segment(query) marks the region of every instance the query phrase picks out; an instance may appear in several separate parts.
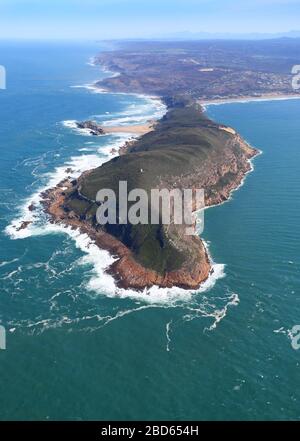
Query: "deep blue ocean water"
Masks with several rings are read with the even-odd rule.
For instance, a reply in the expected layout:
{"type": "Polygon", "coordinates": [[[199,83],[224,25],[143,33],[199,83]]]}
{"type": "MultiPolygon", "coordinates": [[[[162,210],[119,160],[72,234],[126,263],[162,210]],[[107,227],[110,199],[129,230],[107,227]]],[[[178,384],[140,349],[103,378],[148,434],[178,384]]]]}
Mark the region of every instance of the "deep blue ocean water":
{"type": "Polygon", "coordinates": [[[198,292],[178,290],[154,290],[141,294],[117,290],[111,277],[103,269],[112,261],[108,254],[95,248],[86,237],[51,226],[40,210],[29,212],[27,208],[31,201],[38,202],[39,191],[67,175],[70,167],[75,175],[110,158],[111,147],[124,143],[125,135],[96,138],[72,130],[72,121],[96,117],[103,123],[136,123],[161,114],[163,110],[158,102],[140,96],[119,94],[96,94],[92,89],[73,87],[88,84],[108,74],[89,64],[90,58],[105,48],[95,44],[71,44],[0,42],[0,63],[7,68],[7,90],[0,92],[0,322],[7,329],[7,350],[0,350],[0,419],[65,419],[69,420],[112,419],[206,420],[237,419],[300,419],[300,352],[291,347],[290,329],[300,322],[299,183],[300,145],[300,100],[230,104],[209,107],[208,112],[211,117],[238,130],[246,140],[264,152],[254,160],[255,169],[229,202],[206,211],[204,236],[215,263],[215,278],[198,292]],[[27,230],[15,231],[22,219],[34,221],[27,230]]]}

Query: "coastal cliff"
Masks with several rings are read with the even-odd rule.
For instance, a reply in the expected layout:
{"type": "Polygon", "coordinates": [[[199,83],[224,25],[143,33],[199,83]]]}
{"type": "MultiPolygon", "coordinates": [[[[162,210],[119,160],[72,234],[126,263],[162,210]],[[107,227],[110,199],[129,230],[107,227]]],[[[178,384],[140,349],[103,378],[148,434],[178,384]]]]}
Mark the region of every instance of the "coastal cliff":
{"type": "Polygon", "coordinates": [[[108,270],[113,274],[120,286],[127,288],[141,289],[155,285],[162,287],[178,286],[189,289],[195,289],[209,277],[212,267],[203,242],[197,235],[186,235],[185,225],[130,225],[110,225],[100,226],[96,220],[96,193],[103,188],[111,188],[118,194],[118,182],[123,180],[128,182],[128,192],[134,188],[143,188],[148,194],[151,189],[198,188],[204,189],[206,206],[217,204],[228,199],[232,191],[238,187],[245,175],[251,168],[250,159],[258,153],[256,149],[251,148],[234,130],[215,123],[206,117],[200,105],[194,100],[184,99],[170,105],[166,115],[156,124],[154,129],[128,145],[121,155],[95,169],[85,173],[76,181],[66,180],[43,194],[43,203],[53,222],[57,222],[77,228],[91,237],[98,246],[109,251],[116,259],[108,270]]]}

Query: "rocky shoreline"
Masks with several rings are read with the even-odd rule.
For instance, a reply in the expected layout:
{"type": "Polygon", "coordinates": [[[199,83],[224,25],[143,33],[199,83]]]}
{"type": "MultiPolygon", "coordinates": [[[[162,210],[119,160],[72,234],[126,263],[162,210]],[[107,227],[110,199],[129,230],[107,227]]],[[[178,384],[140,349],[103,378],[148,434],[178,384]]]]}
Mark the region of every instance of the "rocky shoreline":
{"type": "Polygon", "coordinates": [[[150,120],[145,124],[130,125],[118,126],[106,126],[104,127],[95,121],[91,120],[85,121],[76,121],[75,124],[76,128],[87,132],[93,136],[98,136],[105,135],[113,133],[128,133],[133,134],[142,135],[154,130],[155,126],[155,121],[150,120]]]}
{"type": "MultiPolygon", "coordinates": [[[[140,290],[156,285],[160,287],[170,287],[175,286],[186,289],[197,289],[202,283],[206,281],[213,271],[211,262],[203,242],[196,236],[190,236],[190,245],[197,249],[198,256],[193,266],[184,265],[179,269],[161,274],[140,264],[136,259],[132,251],[123,243],[115,237],[100,227],[92,224],[87,220],[79,216],[67,206],[66,201],[68,197],[93,170],[84,173],[76,180],[68,178],[59,183],[56,187],[49,189],[42,194],[42,203],[50,218],[50,223],[57,223],[77,229],[86,234],[102,249],[108,250],[115,260],[106,271],[113,275],[119,287],[140,290]]],[[[211,178],[207,185],[213,187],[220,178],[219,174],[236,173],[235,178],[217,191],[206,192],[205,203],[206,207],[222,203],[230,198],[232,192],[240,186],[245,176],[251,169],[250,159],[260,153],[251,147],[238,135],[232,129],[219,126],[221,130],[230,129],[235,141],[239,143],[247,158],[243,164],[242,168],[238,170],[233,158],[231,162],[211,178]]],[[[135,144],[130,142],[120,148],[119,154],[125,155],[135,144]]]]}
{"type": "MultiPolygon", "coordinates": [[[[232,128],[219,125],[203,116],[205,107],[196,100],[183,95],[168,96],[164,95],[163,99],[168,108],[168,113],[158,122],[150,121],[142,126],[101,127],[97,122],[91,120],[76,123],[78,129],[88,130],[94,136],[123,131],[135,133],[140,137],[128,141],[119,148],[118,155],[114,160],[126,157],[131,159],[134,154],[142,155],[148,153],[148,148],[157,162],[156,153],[162,144],[162,154],[170,154],[169,161],[178,156],[177,151],[165,147],[165,138],[176,145],[178,129],[182,131],[181,137],[194,170],[187,169],[172,173],[171,177],[166,173],[159,176],[163,188],[174,188],[176,183],[182,188],[205,188],[205,207],[221,204],[230,198],[232,192],[240,186],[246,174],[251,171],[251,159],[260,152],[248,145],[232,128]],[[193,139],[194,146],[210,144],[213,151],[208,161],[205,147],[201,148],[194,168],[193,155],[190,150],[189,139],[193,139]],[[166,131],[161,138],[162,128],[166,131]],[[171,126],[173,117],[175,124],[171,126]],[[220,159],[224,154],[224,160],[220,159]]],[[[76,181],[70,177],[42,193],[42,204],[52,223],[56,223],[76,229],[90,237],[99,248],[106,250],[116,259],[107,270],[115,279],[119,287],[143,290],[154,285],[161,287],[171,287],[175,286],[186,289],[197,289],[213,272],[212,263],[202,240],[197,236],[186,237],[178,227],[165,238],[168,245],[176,243],[184,257],[183,262],[178,268],[167,270],[163,268],[161,272],[138,261],[133,250],[115,234],[100,226],[87,215],[70,208],[70,200],[77,194],[77,203],[91,203],[96,197],[88,198],[82,195],[81,187],[97,170],[85,171],[76,181]]],[[[102,81],[108,90],[116,90],[116,85],[108,80],[102,81]]],[[[120,171],[108,168],[108,176],[119,176],[120,171]]],[[[184,154],[175,167],[180,168],[182,163],[187,162],[184,154]]],[[[102,83],[96,83],[96,87],[103,87],[102,83]]],[[[127,87],[134,93],[132,84],[127,87]]],[[[22,223],[21,228],[27,228],[26,223],[22,223]]],[[[159,174],[158,167],[152,169],[159,174]]],[[[152,258],[156,260],[152,250],[152,258]]],[[[143,94],[148,92],[142,89],[143,94]]],[[[145,163],[141,162],[143,169],[145,163]]],[[[173,247],[173,252],[177,249],[173,247]]]]}
{"type": "MultiPolygon", "coordinates": [[[[126,289],[130,288],[139,290],[156,285],[160,287],[169,287],[176,286],[187,289],[195,289],[208,278],[212,271],[210,260],[207,252],[204,246],[199,252],[199,257],[201,257],[201,264],[191,270],[183,268],[177,271],[167,273],[163,276],[152,270],[145,268],[135,260],[132,251],[116,238],[99,227],[95,228],[88,222],[77,217],[74,213],[67,210],[65,206],[66,194],[74,187],[75,181],[67,178],[59,183],[56,187],[47,190],[41,194],[43,207],[50,217],[50,222],[64,225],[78,230],[83,234],[87,234],[100,248],[108,251],[116,260],[107,270],[115,279],[118,286],[126,289]],[[203,266],[203,257],[205,263],[203,266]]],[[[193,235],[190,240],[194,240],[193,235]]]]}
{"type": "Polygon", "coordinates": [[[94,121],[90,120],[86,120],[88,121],[77,122],[75,123],[78,129],[83,129],[88,131],[91,135],[95,136],[104,135],[105,133],[104,129],[99,124],[94,121]]]}

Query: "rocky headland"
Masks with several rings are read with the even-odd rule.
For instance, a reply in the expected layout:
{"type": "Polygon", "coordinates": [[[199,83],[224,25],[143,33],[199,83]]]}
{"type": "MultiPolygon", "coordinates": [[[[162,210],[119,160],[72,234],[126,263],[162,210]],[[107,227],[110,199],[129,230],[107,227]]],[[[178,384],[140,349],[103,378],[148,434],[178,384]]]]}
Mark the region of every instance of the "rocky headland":
{"type": "Polygon", "coordinates": [[[115,257],[115,261],[108,270],[115,278],[119,286],[126,288],[142,289],[155,285],[162,287],[176,286],[188,289],[197,289],[208,277],[213,269],[203,241],[196,235],[186,235],[185,225],[150,225],[110,225],[100,226],[96,220],[96,193],[102,188],[112,188],[118,195],[118,184],[120,180],[127,180],[129,191],[134,188],[143,188],[149,193],[152,188],[182,189],[189,188],[203,188],[205,192],[205,206],[223,203],[241,183],[245,175],[251,168],[250,160],[259,152],[250,146],[232,129],[209,120],[197,102],[186,98],[177,98],[168,102],[168,110],[165,116],[155,125],[154,129],[134,141],[127,143],[121,150],[121,154],[97,168],[84,173],[76,180],[68,179],[43,193],[43,204],[52,221],[76,228],[85,233],[100,247],[107,250],[115,257]]]}

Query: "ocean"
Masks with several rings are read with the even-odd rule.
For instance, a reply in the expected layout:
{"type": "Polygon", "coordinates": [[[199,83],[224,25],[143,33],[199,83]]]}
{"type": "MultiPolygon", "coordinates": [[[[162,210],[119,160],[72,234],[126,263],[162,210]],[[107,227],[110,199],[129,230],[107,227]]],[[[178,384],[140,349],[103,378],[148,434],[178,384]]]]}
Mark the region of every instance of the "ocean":
{"type": "Polygon", "coordinates": [[[207,106],[209,117],[235,128],[252,145],[263,152],[253,161],[254,169],[227,203],[206,210],[204,238],[214,263],[214,275],[197,291],[153,288],[142,293],[117,288],[112,277],[104,272],[113,259],[107,252],[100,250],[85,236],[71,230],[50,224],[39,205],[39,193],[70,174],[75,176],[110,159],[130,135],[112,134],[96,138],[74,128],[74,121],[93,118],[105,125],[135,124],[163,116],[166,108],[158,101],[142,95],[98,93],[90,84],[111,74],[93,65],[92,57],[107,47],[94,43],[61,43],[0,42],[0,63],[7,69],[7,89],[0,92],[0,324],[6,328],[6,350],[0,350],[0,420],[217,420],[300,419],[300,353],[291,346],[291,328],[300,323],[299,195],[300,129],[299,124],[300,100],[291,100],[227,104],[207,106]],[[28,228],[17,231],[23,220],[30,222],[28,228]],[[38,207],[33,212],[27,209],[31,203],[38,207]]]}

